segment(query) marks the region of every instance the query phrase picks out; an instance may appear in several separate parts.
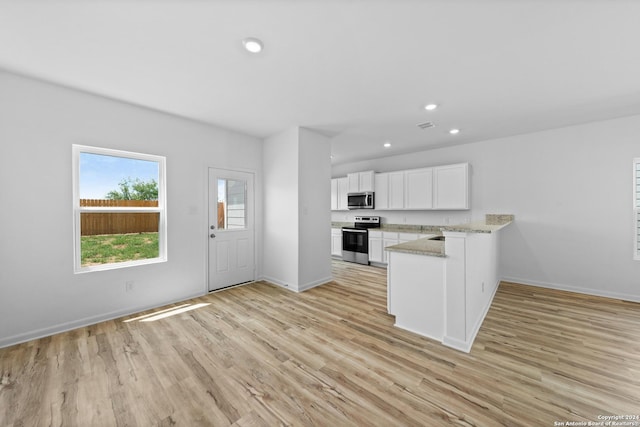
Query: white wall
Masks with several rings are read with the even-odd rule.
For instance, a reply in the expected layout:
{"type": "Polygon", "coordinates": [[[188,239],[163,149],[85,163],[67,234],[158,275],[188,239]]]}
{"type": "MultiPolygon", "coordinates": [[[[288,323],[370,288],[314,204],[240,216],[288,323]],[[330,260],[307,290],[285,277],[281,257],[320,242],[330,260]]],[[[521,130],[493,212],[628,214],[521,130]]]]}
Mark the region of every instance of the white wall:
{"type": "MultiPolygon", "coordinates": [[[[516,222],[504,230],[501,243],[501,270],[504,278],[518,282],[640,301],[640,262],[633,261],[632,158],[640,156],[640,115],[517,136],[355,163],[333,166],[332,177],[345,176],[348,172],[374,169],[379,172],[468,161],[471,165],[471,212],[397,212],[375,211],[387,222],[427,224],[443,224],[448,216],[450,222],[482,219],[486,213],[514,213],[516,222]]],[[[351,220],[356,213],[334,212],[331,217],[335,221],[351,220]]]]}
{"type": "Polygon", "coordinates": [[[267,139],[264,145],[264,279],[295,291],[301,291],[331,280],[330,247],[330,235],[327,231],[330,225],[330,144],[328,138],[307,129],[294,127],[267,139]]]}
{"type": "MultiPolygon", "coordinates": [[[[255,171],[259,183],[262,171],[262,143],[257,139],[195,122],[7,73],[0,73],[0,207],[0,346],[106,319],[202,294],[206,292],[206,167],[211,166],[255,171]],[[71,145],[76,143],[167,156],[168,262],[122,269],[73,275],[71,145]],[[134,281],[134,291],[125,294],[125,281],[134,281]]],[[[255,217],[261,218],[261,186],[256,186],[258,206],[255,217]]],[[[257,233],[257,247],[261,248],[261,229],[257,233]]],[[[258,251],[258,267],[262,255],[258,251]]]]}
{"type": "Polygon", "coordinates": [[[301,128],[299,134],[300,141],[299,166],[299,262],[299,287],[305,289],[321,283],[326,283],[332,279],[330,254],[331,250],[331,239],[328,230],[331,221],[330,190],[331,167],[330,160],[330,142],[328,138],[310,130],[301,128]]]}
{"type": "Polygon", "coordinates": [[[298,282],[298,208],[299,204],[298,189],[298,128],[293,127],[281,133],[273,136],[265,140],[263,149],[264,165],[264,179],[263,183],[264,199],[264,261],[263,266],[264,278],[269,281],[296,290],[298,282]]]}

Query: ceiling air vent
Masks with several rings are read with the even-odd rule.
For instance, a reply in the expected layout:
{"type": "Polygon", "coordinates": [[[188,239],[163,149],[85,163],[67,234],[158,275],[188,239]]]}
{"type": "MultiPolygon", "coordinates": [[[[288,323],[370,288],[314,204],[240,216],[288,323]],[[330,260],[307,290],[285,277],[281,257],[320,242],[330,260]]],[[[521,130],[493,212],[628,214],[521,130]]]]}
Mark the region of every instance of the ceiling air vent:
{"type": "Polygon", "coordinates": [[[416,125],[420,128],[424,130],[425,129],[430,128],[435,126],[435,124],[431,122],[426,122],[416,125]]]}

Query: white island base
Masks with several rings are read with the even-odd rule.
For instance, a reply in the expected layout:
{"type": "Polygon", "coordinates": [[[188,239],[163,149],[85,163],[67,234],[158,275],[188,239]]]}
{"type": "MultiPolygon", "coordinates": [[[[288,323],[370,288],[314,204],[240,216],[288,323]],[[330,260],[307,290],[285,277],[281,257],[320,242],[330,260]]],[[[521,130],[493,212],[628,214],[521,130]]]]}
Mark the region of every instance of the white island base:
{"type": "Polygon", "coordinates": [[[386,248],[389,257],[388,268],[388,312],[396,317],[395,326],[439,341],[443,344],[461,351],[469,352],[484,318],[489,309],[499,283],[498,260],[498,231],[511,222],[496,225],[480,223],[443,228],[444,242],[436,242],[442,245],[439,250],[434,249],[434,241],[427,238],[386,248]]]}

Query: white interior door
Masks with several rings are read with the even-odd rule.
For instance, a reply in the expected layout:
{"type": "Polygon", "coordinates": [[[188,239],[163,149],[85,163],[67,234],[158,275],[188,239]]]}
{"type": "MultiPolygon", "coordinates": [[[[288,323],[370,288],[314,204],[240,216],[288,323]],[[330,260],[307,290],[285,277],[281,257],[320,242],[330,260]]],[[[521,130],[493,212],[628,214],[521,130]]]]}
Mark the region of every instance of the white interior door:
{"type": "Polygon", "coordinates": [[[209,291],[255,280],[254,215],[254,177],[253,173],[210,168],[208,173],[209,187],[208,195],[209,201],[208,228],[209,240],[209,291]]]}

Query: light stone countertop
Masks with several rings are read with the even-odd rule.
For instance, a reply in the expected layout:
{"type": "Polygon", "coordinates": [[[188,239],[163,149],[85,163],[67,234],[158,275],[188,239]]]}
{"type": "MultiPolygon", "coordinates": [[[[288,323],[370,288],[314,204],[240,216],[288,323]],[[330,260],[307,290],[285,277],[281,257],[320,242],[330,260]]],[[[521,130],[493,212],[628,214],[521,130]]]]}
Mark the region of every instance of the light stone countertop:
{"type": "Polygon", "coordinates": [[[331,228],[354,227],[354,223],[352,222],[332,222],[331,224],[331,228]]]}
{"type": "Polygon", "coordinates": [[[503,228],[511,223],[511,221],[501,224],[488,224],[484,221],[479,222],[455,225],[449,226],[442,226],[441,229],[444,232],[456,232],[479,233],[490,233],[495,232],[503,228]]]}
{"type": "MultiPolygon", "coordinates": [[[[385,250],[399,252],[430,256],[446,257],[444,241],[429,239],[445,232],[486,233],[491,233],[496,232],[510,224],[514,219],[514,215],[495,215],[487,214],[485,221],[447,226],[432,227],[439,228],[442,232],[435,232],[430,236],[413,241],[387,247],[385,250]]],[[[431,226],[422,226],[426,228],[431,226]]]]}
{"type": "MultiPolygon", "coordinates": [[[[510,224],[514,221],[514,216],[509,214],[487,214],[484,221],[454,225],[441,226],[423,225],[391,224],[384,224],[379,228],[375,228],[370,230],[424,234],[425,237],[415,240],[391,246],[384,248],[388,251],[440,257],[446,257],[444,240],[430,240],[434,237],[439,236],[446,232],[483,233],[491,233],[496,232],[510,224]]],[[[332,227],[353,226],[354,223],[332,222],[332,227]]]]}
{"type": "MultiPolygon", "coordinates": [[[[370,228],[369,231],[395,232],[399,232],[421,234],[435,234],[440,235],[442,234],[440,230],[442,226],[424,225],[396,224],[381,224],[381,227],[377,228],[370,228]]],[[[332,222],[331,227],[335,229],[345,227],[354,227],[354,222],[332,222]]]]}
{"type": "Polygon", "coordinates": [[[386,251],[398,252],[421,255],[441,257],[446,257],[445,250],[444,241],[438,240],[430,240],[438,234],[432,234],[427,237],[391,246],[385,248],[386,251]]]}
{"type": "Polygon", "coordinates": [[[431,226],[409,225],[384,224],[379,228],[370,229],[370,231],[394,232],[405,233],[421,234],[426,235],[441,235],[440,226],[431,226]]]}

